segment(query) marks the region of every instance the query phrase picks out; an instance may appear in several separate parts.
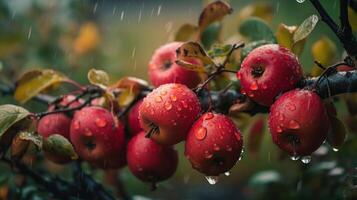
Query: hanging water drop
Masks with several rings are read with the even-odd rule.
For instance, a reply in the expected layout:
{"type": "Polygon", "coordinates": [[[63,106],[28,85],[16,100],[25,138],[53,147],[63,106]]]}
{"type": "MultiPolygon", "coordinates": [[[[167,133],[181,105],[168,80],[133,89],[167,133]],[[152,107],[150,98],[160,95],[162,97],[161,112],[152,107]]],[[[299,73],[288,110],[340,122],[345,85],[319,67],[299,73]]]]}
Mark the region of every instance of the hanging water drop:
{"type": "Polygon", "coordinates": [[[338,149],[333,147],[332,149],[334,152],[338,152],[340,150],[338,149]]]}
{"type": "Polygon", "coordinates": [[[101,118],[97,118],[95,121],[95,123],[97,126],[102,128],[106,126],[107,125],[107,121],[105,119],[101,118]]]}
{"type": "Polygon", "coordinates": [[[217,176],[207,176],[205,177],[208,182],[210,185],[214,185],[218,182],[218,178],[220,177],[217,176]]]}
{"type": "Polygon", "coordinates": [[[306,1],[304,0],[295,0],[299,3],[304,3],[306,1]]]}
{"type": "Polygon", "coordinates": [[[258,90],[258,85],[257,81],[255,81],[250,85],[250,89],[254,91],[257,90],[258,90]]]}
{"type": "Polygon", "coordinates": [[[290,159],[294,161],[297,161],[299,158],[299,156],[293,155],[295,156],[291,156],[290,159]]]}
{"type": "Polygon", "coordinates": [[[311,159],[311,156],[305,156],[301,158],[301,162],[305,164],[306,164],[310,163],[311,159]]]}
{"type": "Polygon", "coordinates": [[[207,129],[204,127],[200,127],[198,131],[195,132],[195,135],[196,139],[201,140],[202,140],[206,137],[207,133],[207,129]]]}
{"type": "Polygon", "coordinates": [[[228,171],[223,174],[226,176],[230,176],[231,173],[228,171]]]}
{"type": "Polygon", "coordinates": [[[300,128],[300,124],[296,121],[294,120],[290,120],[288,126],[289,128],[294,129],[299,129],[300,128]]]}
{"type": "Polygon", "coordinates": [[[171,110],[172,108],[172,104],[168,102],[166,102],[164,106],[166,110],[171,110]]]}

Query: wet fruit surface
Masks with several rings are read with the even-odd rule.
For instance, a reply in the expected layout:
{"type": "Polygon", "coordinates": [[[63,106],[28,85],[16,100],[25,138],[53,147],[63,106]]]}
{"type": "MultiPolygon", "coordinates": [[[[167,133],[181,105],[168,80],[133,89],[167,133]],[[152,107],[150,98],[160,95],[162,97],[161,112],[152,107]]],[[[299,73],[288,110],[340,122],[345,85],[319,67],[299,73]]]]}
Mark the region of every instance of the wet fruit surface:
{"type": "Polygon", "coordinates": [[[141,103],[142,105],[142,100],[139,100],[130,110],[128,116],[128,123],[131,135],[134,135],[142,131],[143,129],[141,127],[139,119],[139,110],[141,103]]]}
{"type": "Polygon", "coordinates": [[[204,114],[195,122],[190,130],[186,140],[185,149],[185,154],[195,169],[208,176],[217,176],[230,170],[234,166],[241,156],[243,146],[242,135],[230,118],[224,115],[209,112],[204,114]]]}
{"type": "Polygon", "coordinates": [[[330,125],[330,124],[324,104],[318,95],[312,91],[296,89],[285,93],[272,105],[269,116],[269,127],[274,143],[278,145],[282,149],[287,152],[292,156],[300,156],[309,155],[317,149],[323,142],[326,138],[330,125]]]}

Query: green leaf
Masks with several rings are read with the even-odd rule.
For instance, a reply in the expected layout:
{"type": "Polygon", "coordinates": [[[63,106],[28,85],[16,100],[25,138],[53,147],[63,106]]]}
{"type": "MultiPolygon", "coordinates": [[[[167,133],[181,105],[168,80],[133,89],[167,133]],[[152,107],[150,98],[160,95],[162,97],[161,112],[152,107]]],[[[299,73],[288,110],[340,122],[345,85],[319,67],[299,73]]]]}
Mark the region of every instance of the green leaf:
{"type": "Polygon", "coordinates": [[[227,56],[231,49],[232,49],[233,45],[229,44],[227,45],[214,45],[210,51],[208,51],[209,56],[212,57],[223,57],[227,56]]]}
{"type": "Polygon", "coordinates": [[[0,136],[1,136],[16,123],[25,118],[30,114],[27,110],[21,107],[13,105],[7,104],[5,105],[1,105],[0,108],[0,136]]]}
{"type": "Polygon", "coordinates": [[[47,70],[33,70],[26,73],[18,80],[16,85],[17,85],[14,96],[16,100],[20,102],[20,103],[24,103],[45,90],[51,88],[51,86],[55,86],[59,83],[66,80],[67,78],[62,74],[53,70],[45,69],[47,70]]]}
{"type": "Polygon", "coordinates": [[[43,151],[52,155],[55,155],[67,157],[73,159],[73,160],[78,159],[78,156],[74,149],[72,145],[66,138],[61,135],[57,134],[54,134],[48,137],[49,138],[44,139],[43,144],[43,151]]]}
{"type": "Polygon", "coordinates": [[[245,45],[241,52],[241,61],[243,61],[246,56],[253,50],[258,47],[266,44],[270,44],[271,42],[269,41],[263,40],[259,40],[257,41],[251,42],[245,45]]]}
{"type": "Polygon", "coordinates": [[[94,85],[98,86],[102,88],[106,88],[109,84],[109,75],[104,71],[102,70],[90,69],[87,76],[90,83],[94,85]]]}
{"type": "Polygon", "coordinates": [[[252,17],[243,21],[239,27],[239,33],[246,37],[251,41],[263,40],[268,41],[271,43],[276,43],[276,39],[268,24],[262,20],[256,17],[252,17]]]}
{"type": "Polygon", "coordinates": [[[19,138],[23,140],[29,141],[36,145],[39,149],[42,149],[43,143],[43,137],[37,133],[35,132],[25,131],[23,131],[19,133],[19,138]]]}
{"type": "Polygon", "coordinates": [[[222,27],[222,24],[220,23],[212,23],[214,24],[210,24],[203,32],[201,36],[201,41],[205,49],[210,49],[211,46],[215,43],[219,41],[221,31],[222,27]]]}
{"type": "Polygon", "coordinates": [[[318,16],[316,15],[311,15],[311,16],[304,20],[303,22],[298,28],[295,32],[293,38],[294,43],[296,43],[299,41],[304,39],[308,37],[308,35],[312,32],[316,25],[319,20],[318,16]]]}

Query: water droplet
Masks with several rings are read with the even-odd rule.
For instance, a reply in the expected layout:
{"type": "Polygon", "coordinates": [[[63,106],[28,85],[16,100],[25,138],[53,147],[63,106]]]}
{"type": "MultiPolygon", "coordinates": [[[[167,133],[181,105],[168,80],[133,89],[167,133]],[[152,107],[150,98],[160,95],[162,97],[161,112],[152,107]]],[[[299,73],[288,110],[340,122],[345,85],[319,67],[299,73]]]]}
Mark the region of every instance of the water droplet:
{"type": "Polygon", "coordinates": [[[230,176],[231,173],[228,171],[223,174],[226,176],[230,176]]]}
{"type": "Polygon", "coordinates": [[[214,116],[215,115],[211,112],[209,112],[204,115],[204,120],[209,120],[213,118],[214,116]]]}
{"type": "Polygon", "coordinates": [[[264,82],[262,85],[262,89],[266,90],[268,88],[266,84],[264,82]]]}
{"type": "Polygon", "coordinates": [[[299,158],[299,156],[293,155],[295,156],[291,156],[290,159],[294,161],[297,161],[299,158]]]}
{"type": "Polygon", "coordinates": [[[289,128],[294,129],[299,129],[300,128],[300,124],[296,121],[294,120],[290,120],[288,126],[289,128]]]}
{"type": "Polygon", "coordinates": [[[334,152],[338,152],[340,150],[336,148],[332,148],[332,149],[334,152]]]}
{"type": "Polygon", "coordinates": [[[44,123],[47,127],[50,123],[50,120],[46,118],[44,121],[44,123]]]}
{"type": "Polygon", "coordinates": [[[138,171],[143,171],[143,169],[144,168],[140,167],[139,166],[138,171]]]}
{"type": "Polygon", "coordinates": [[[181,101],[182,104],[185,109],[186,107],[187,109],[188,105],[185,101],[181,101]]]}
{"type": "Polygon", "coordinates": [[[170,99],[174,102],[177,101],[177,97],[174,95],[170,95],[170,99]]]}
{"type": "Polygon", "coordinates": [[[304,0],[295,0],[299,3],[304,3],[306,1],[304,0]]]}
{"type": "Polygon", "coordinates": [[[250,85],[250,89],[254,91],[257,90],[258,90],[258,85],[257,81],[255,81],[250,85]]]}
{"type": "Polygon", "coordinates": [[[251,98],[255,97],[254,96],[254,94],[252,93],[248,93],[248,96],[251,98]]]}
{"type": "Polygon", "coordinates": [[[195,133],[195,135],[196,139],[201,140],[202,140],[206,137],[207,133],[207,129],[204,127],[200,127],[195,133]]]}
{"type": "Polygon", "coordinates": [[[124,18],[124,11],[121,12],[120,20],[121,22],[124,18]]]}
{"type": "Polygon", "coordinates": [[[155,99],[155,102],[159,103],[162,102],[162,97],[161,96],[157,96],[155,99]]]}
{"type": "Polygon", "coordinates": [[[296,109],[296,106],[292,104],[288,104],[287,106],[288,110],[293,111],[297,110],[296,109]]]}
{"type": "Polygon", "coordinates": [[[171,110],[172,108],[172,104],[168,102],[166,102],[164,106],[166,110],[171,110]]]}
{"type": "Polygon", "coordinates": [[[278,127],[277,125],[276,132],[281,133],[283,131],[281,127],[279,126],[278,127]]]}
{"type": "Polygon", "coordinates": [[[311,159],[311,156],[304,156],[301,158],[301,162],[305,164],[306,164],[310,163],[311,159]]]}
{"type": "Polygon", "coordinates": [[[218,178],[220,177],[217,176],[207,176],[205,177],[209,184],[214,185],[218,182],[218,178]]]}
{"type": "Polygon", "coordinates": [[[161,91],[160,94],[164,96],[167,94],[167,91],[161,91]]]}
{"type": "Polygon", "coordinates": [[[146,103],[145,106],[145,108],[149,108],[150,107],[150,103],[146,103]]]}
{"type": "Polygon", "coordinates": [[[220,149],[220,148],[216,143],[215,145],[214,143],[213,148],[215,151],[219,151],[220,149]]]}
{"type": "Polygon", "coordinates": [[[95,121],[95,123],[97,126],[102,128],[106,126],[107,125],[107,121],[105,119],[101,118],[97,118],[95,121]]]}
{"type": "Polygon", "coordinates": [[[279,116],[279,120],[282,121],[283,121],[285,117],[284,114],[282,114],[279,116]]]}
{"type": "Polygon", "coordinates": [[[78,130],[80,127],[80,122],[78,121],[74,121],[74,122],[73,126],[75,130],[78,130]]]}

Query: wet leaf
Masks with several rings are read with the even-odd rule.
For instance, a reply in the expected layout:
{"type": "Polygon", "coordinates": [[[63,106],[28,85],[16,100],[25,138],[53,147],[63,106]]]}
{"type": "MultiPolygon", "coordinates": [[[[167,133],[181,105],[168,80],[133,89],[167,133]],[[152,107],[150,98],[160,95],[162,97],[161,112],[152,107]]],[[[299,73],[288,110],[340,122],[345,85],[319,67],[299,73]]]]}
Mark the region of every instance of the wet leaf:
{"type": "Polygon", "coordinates": [[[293,53],[297,55],[301,55],[302,52],[306,42],[306,38],[301,40],[296,43],[294,43],[293,36],[297,29],[297,26],[288,26],[282,23],[277,27],[276,37],[279,45],[283,46],[293,51],[293,53]]]}
{"type": "Polygon", "coordinates": [[[293,36],[293,40],[295,44],[296,43],[299,41],[304,39],[308,37],[309,35],[314,29],[316,25],[319,20],[318,16],[316,15],[311,15],[311,16],[304,20],[302,23],[295,32],[293,36]]]}
{"type": "Polygon", "coordinates": [[[262,20],[258,18],[254,17],[252,17],[245,20],[240,24],[239,29],[240,34],[241,34],[247,38],[251,41],[263,40],[268,41],[271,43],[276,43],[276,39],[268,24],[262,20]]]}
{"type": "Polygon", "coordinates": [[[347,130],[345,126],[342,121],[338,119],[339,118],[333,116],[329,116],[331,127],[331,128],[328,134],[327,141],[331,146],[338,149],[344,142],[347,134],[347,130]]]}
{"type": "Polygon", "coordinates": [[[244,20],[250,17],[256,17],[260,18],[269,23],[272,21],[273,14],[273,10],[271,6],[267,3],[263,2],[260,2],[256,3],[250,4],[240,9],[240,10],[238,14],[238,20],[239,22],[244,20]]]}
{"type": "Polygon", "coordinates": [[[270,41],[262,40],[257,40],[259,41],[254,41],[247,44],[242,49],[240,59],[241,57],[241,61],[243,61],[246,56],[253,50],[258,47],[266,44],[270,44],[271,43],[270,41]]]}
{"type": "Polygon", "coordinates": [[[252,124],[248,134],[248,152],[255,154],[259,151],[261,146],[264,134],[264,131],[265,121],[264,117],[260,116],[252,124]]]}
{"type": "Polygon", "coordinates": [[[207,26],[216,21],[219,21],[223,19],[223,17],[227,15],[228,14],[232,13],[233,10],[232,9],[228,4],[222,1],[215,1],[215,2],[208,4],[203,10],[200,15],[198,24],[200,32],[202,33],[206,28],[207,26]]]}
{"type": "Polygon", "coordinates": [[[49,138],[44,139],[43,144],[43,150],[44,152],[52,155],[56,155],[58,156],[72,158],[70,159],[74,160],[78,159],[78,156],[74,149],[72,145],[66,138],[61,135],[57,134],[54,134],[48,137],[49,138]]]}
{"type": "Polygon", "coordinates": [[[42,149],[43,143],[43,137],[37,133],[35,132],[23,131],[18,134],[18,135],[21,140],[32,142],[38,149],[42,149]]]}
{"type": "Polygon", "coordinates": [[[210,64],[214,64],[212,60],[207,54],[201,46],[201,45],[196,42],[187,42],[183,44],[176,50],[177,57],[177,60],[181,60],[186,61],[192,59],[190,58],[195,58],[201,60],[203,64],[207,65],[210,64]]]}
{"type": "Polygon", "coordinates": [[[19,134],[17,134],[12,141],[11,148],[11,159],[14,160],[19,160],[23,157],[27,150],[29,146],[29,141],[23,140],[19,137],[19,134]]]}
{"type": "Polygon", "coordinates": [[[15,99],[21,103],[25,103],[26,102],[35,96],[49,88],[57,84],[66,80],[67,78],[62,74],[53,70],[46,69],[44,70],[33,70],[26,73],[22,75],[20,79],[17,81],[16,86],[15,94],[14,95],[15,99]]]}
{"type": "Polygon", "coordinates": [[[175,35],[175,41],[180,41],[185,42],[193,39],[196,34],[197,34],[198,28],[196,26],[186,23],[188,24],[183,24],[178,30],[175,35]]]}
{"type": "Polygon", "coordinates": [[[205,49],[210,49],[211,46],[215,43],[219,42],[220,38],[220,34],[222,29],[222,24],[220,23],[212,23],[205,29],[201,35],[201,41],[205,49]]]}
{"type": "Polygon", "coordinates": [[[9,129],[16,123],[27,117],[30,113],[25,109],[21,107],[13,105],[7,104],[5,105],[1,105],[0,108],[0,137],[9,129]]]}
{"type": "Polygon", "coordinates": [[[109,76],[106,72],[102,70],[90,69],[87,76],[90,83],[97,86],[102,88],[105,89],[109,84],[109,80],[110,82],[109,76]]]}

